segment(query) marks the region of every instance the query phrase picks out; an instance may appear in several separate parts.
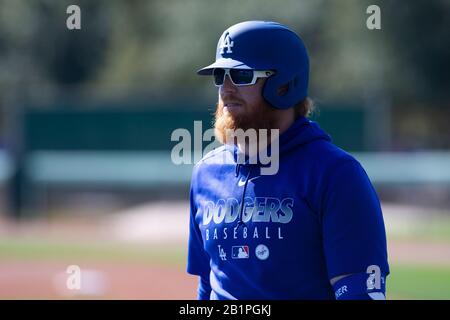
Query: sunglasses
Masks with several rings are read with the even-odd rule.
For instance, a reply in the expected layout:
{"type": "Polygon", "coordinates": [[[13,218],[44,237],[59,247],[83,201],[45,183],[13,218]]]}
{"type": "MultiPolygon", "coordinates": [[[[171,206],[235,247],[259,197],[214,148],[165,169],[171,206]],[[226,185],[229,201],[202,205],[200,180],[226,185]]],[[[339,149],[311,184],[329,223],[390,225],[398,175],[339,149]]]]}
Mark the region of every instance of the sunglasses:
{"type": "Polygon", "coordinates": [[[262,78],[269,77],[275,73],[272,71],[260,71],[248,69],[241,69],[219,68],[213,69],[214,83],[218,87],[222,86],[225,80],[225,76],[228,75],[232,83],[236,86],[244,86],[251,85],[255,84],[258,78],[262,78]]]}

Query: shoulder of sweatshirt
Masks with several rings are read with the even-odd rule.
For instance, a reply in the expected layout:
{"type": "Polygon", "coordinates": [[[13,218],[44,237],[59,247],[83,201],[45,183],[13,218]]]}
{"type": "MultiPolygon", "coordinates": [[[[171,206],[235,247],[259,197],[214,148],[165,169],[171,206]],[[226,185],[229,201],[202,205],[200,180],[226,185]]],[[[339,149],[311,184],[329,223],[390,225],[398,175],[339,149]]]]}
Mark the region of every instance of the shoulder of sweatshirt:
{"type": "Polygon", "coordinates": [[[328,175],[344,166],[352,164],[357,167],[361,166],[358,160],[348,152],[337,146],[331,142],[326,140],[315,140],[300,146],[294,152],[293,156],[298,160],[299,168],[306,169],[315,172],[321,172],[325,175],[328,175]]]}

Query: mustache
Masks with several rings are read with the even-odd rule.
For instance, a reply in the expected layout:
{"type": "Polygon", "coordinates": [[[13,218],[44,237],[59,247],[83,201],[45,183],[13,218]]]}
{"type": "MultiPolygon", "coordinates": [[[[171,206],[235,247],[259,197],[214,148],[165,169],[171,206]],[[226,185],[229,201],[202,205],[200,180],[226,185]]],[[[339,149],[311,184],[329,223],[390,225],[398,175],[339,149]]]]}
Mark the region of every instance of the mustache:
{"type": "Polygon", "coordinates": [[[220,100],[224,103],[223,104],[231,103],[235,103],[244,104],[244,101],[240,99],[232,94],[225,94],[220,96],[220,100]]]}

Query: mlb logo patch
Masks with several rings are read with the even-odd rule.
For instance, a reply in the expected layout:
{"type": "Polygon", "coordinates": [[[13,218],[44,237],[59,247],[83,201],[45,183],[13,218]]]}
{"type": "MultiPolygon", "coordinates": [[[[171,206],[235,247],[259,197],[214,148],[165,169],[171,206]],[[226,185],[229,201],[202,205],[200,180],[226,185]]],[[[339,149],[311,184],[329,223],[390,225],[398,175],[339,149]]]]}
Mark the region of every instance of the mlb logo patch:
{"type": "Polygon", "coordinates": [[[246,244],[245,246],[233,246],[232,249],[232,258],[235,259],[245,259],[249,258],[249,248],[246,244]]]}

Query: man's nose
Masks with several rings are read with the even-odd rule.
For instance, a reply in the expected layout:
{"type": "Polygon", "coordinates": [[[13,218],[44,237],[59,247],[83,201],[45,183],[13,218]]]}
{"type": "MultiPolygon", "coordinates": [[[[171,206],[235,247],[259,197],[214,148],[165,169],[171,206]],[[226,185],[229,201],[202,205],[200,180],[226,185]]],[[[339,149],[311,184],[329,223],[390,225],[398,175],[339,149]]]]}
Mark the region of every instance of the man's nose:
{"type": "Polygon", "coordinates": [[[230,92],[234,92],[236,91],[236,87],[232,82],[228,75],[225,75],[224,82],[222,86],[220,88],[220,92],[223,93],[230,92]]]}

